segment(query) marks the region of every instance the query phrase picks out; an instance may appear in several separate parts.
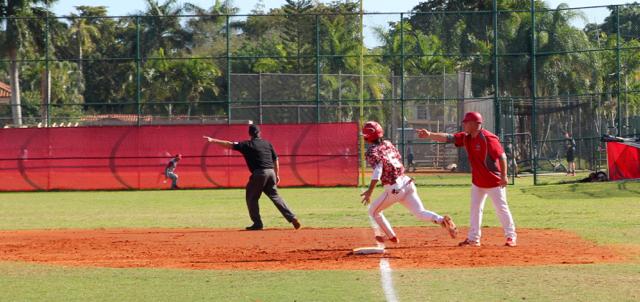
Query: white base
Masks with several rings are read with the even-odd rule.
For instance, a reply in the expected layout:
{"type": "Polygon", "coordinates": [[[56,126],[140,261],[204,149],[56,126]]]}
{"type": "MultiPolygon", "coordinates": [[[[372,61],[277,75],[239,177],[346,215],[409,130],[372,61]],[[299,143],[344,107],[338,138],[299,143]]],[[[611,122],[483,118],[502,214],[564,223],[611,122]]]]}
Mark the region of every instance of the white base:
{"type": "Polygon", "coordinates": [[[378,254],[383,254],[385,251],[386,250],[382,247],[361,247],[357,248],[354,248],[353,250],[353,254],[358,255],[378,254]]]}

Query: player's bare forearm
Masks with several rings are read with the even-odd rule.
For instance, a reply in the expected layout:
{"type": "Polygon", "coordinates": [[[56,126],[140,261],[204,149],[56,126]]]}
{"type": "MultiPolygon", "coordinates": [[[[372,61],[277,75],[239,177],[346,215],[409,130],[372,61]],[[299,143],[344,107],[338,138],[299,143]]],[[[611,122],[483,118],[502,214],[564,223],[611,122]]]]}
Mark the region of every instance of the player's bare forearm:
{"type": "Polygon", "coordinates": [[[378,180],[374,179],[372,179],[367,190],[360,195],[363,197],[362,202],[364,205],[368,205],[370,203],[370,199],[373,192],[378,182],[378,180]]]}
{"type": "Polygon", "coordinates": [[[499,162],[501,170],[501,176],[506,177],[508,171],[507,170],[508,168],[506,155],[502,154],[504,155],[500,157],[499,162]]]}
{"type": "Polygon", "coordinates": [[[417,129],[416,131],[419,137],[422,138],[428,139],[439,142],[443,142],[444,143],[449,142],[451,136],[452,135],[448,133],[444,133],[432,132],[426,129],[417,129]]]}
{"type": "Polygon", "coordinates": [[[369,191],[373,191],[375,188],[378,182],[378,180],[374,179],[373,178],[370,182],[368,189],[369,191]]]}
{"type": "Polygon", "coordinates": [[[501,186],[505,186],[508,184],[507,175],[507,170],[508,168],[506,154],[502,154],[502,155],[499,159],[500,170],[501,176],[500,174],[501,179],[501,183],[500,181],[501,186]]]}
{"type": "Polygon", "coordinates": [[[203,136],[209,143],[213,143],[222,147],[226,148],[231,149],[233,145],[233,142],[228,141],[224,140],[221,140],[213,138],[207,136],[203,136]]]}

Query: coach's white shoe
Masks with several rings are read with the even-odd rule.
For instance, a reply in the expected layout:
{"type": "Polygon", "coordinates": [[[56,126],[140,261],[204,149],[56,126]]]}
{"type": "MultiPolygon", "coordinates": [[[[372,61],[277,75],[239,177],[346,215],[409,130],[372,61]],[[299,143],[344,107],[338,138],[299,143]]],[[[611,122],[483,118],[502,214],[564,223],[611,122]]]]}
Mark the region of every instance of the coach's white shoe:
{"type": "Polygon", "coordinates": [[[458,246],[463,247],[479,247],[481,246],[480,242],[476,241],[468,240],[470,239],[465,239],[465,240],[459,243],[458,246]]]}

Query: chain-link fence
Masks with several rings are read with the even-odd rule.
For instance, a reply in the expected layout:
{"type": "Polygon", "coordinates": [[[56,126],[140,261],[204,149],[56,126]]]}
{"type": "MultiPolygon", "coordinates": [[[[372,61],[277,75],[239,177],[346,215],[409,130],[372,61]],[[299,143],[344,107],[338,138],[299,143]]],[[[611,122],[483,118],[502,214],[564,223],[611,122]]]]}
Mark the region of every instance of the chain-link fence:
{"type": "Polygon", "coordinates": [[[484,115],[486,128],[501,136],[510,159],[511,173],[534,176],[534,183],[566,181],[568,136],[575,140],[575,163],[579,174],[604,167],[604,147],[599,140],[602,135],[634,136],[640,131],[640,4],[571,8],[562,5],[553,9],[541,1],[506,3],[479,1],[474,7],[434,6],[428,2],[421,3],[410,13],[359,13],[356,3],[309,4],[308,8],[283,5],[282,9],[235,16],[232,9],[170,10],[166,6],[131,16],[109,17],[104,9],[81,7],[77,16],[56,17],[41,6],[29,15],[0,17],[0,124],[5,127],[69,127],[91,125],[147,125],[166,124],[347,122],[374,119],[382,122],[388,135],[414,163],[411,170],[467,170],[464,153],[449,145],[437,144],[416,138],[414,129],[423,128],[443,132],[458,132],[464,111],[479,111],[484,115]],[[607,16],[603,21],[588,23],[591,15],[607,16]]]}

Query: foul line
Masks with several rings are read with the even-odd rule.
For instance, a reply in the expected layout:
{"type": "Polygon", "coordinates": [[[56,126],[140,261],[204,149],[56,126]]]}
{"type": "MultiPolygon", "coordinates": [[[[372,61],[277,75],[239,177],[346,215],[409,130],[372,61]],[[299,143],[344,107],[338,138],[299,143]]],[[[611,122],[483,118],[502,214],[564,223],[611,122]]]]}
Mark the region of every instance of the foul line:
{"type": "MultiPolygon", "coordinates": [[[[396,302],[398,301],[396,293],[393,285],[392,270],[390,265],[388,259],[384,257],[380,259],[379,266],[381,278],[381,282],[384,294],[387,302],[396,302]]],[[[374,220],[369,216],[371,225],[376,235],[382,234],[382,233],[374,220]]],[[[385,244],[377,242],[377,247],[385,248],[385,244]]]]}
{"type": "Polygon", "coordinates": [[[382,282],[383,289],[386,299],[386,301],[391,302],[397,302],[398,300],[393,285],[392,274],[392,270],[389,263],[387,258],[381,258],[380,263],[381,282],[382,282]]]}

